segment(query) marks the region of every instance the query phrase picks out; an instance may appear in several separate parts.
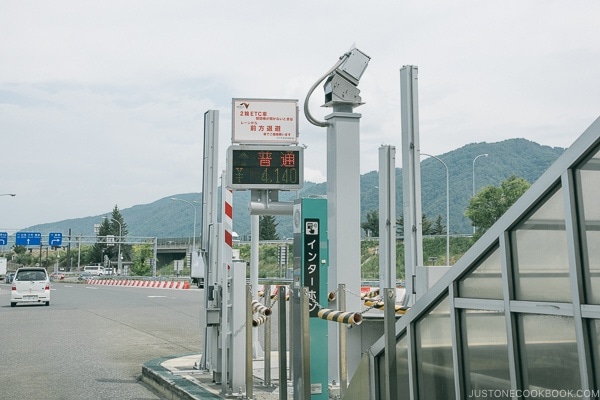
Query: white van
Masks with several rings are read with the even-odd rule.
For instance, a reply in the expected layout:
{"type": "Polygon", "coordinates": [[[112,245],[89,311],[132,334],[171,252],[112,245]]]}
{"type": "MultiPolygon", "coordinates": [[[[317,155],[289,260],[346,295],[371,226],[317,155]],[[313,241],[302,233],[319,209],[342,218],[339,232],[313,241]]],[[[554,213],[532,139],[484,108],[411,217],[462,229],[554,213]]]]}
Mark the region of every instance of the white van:
{"type": "Polygon", "coordinates": [[[93,275],[99,276],[103,275],[104,271],[104,267],[102,266],[85,266],[84,269],[84,271],[88,272],[93,275]]]}
{"type": "Polygon", "coordinates": [[[10,301],[11,307],[15,307],[19,303],[44,303],[47,307],[50,303],[50,281],[47,272],[44,268],[36,267],[25,267],[17,269],[13,282],[10,295],[10,301]]]}

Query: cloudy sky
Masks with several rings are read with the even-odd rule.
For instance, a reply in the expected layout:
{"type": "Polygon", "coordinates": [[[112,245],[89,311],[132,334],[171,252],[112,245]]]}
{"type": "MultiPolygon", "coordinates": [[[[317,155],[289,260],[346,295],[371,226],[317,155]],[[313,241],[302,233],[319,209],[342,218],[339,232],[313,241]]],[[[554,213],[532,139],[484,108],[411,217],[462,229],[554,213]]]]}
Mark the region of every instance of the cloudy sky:
{"type": "MultiPolygon", "coordinates": [[[[379,145],[396,145],[400,167],[400,96],[399,69],[406,64],[419,67],[419,92],[421,151],[439,155],[473,142],[494,142],[519,136],[546,145],[568,147],[600,114],[600,2],[591,0],[409,1],[304,0],[300,2],[278,1],[18,1],[0,0],[0,193],[17,193],[16,197],[0,196],[0,231],[13,231],[36,224],[107,213],[116,205],[122,209],[179,193],[201,192],[202,181],[203,114],[209,110],[220,110],[221,169],[231,140],[231,98],[299,99],[301,109],[308,90],[347,50],[355,46],[372,58],[359,86],[364,105],[355,110],[361,114],[361,172],[376,170],[379,145]]],[[[307,146],[305,179],[321,182],[326,176],[325,129],[310,125],[301,111],[299,141],[307,146]]],[[[331,110],[322,108],[323,92],[320,86],[310,100],[312,114],[320,120],[331,110]]]]}

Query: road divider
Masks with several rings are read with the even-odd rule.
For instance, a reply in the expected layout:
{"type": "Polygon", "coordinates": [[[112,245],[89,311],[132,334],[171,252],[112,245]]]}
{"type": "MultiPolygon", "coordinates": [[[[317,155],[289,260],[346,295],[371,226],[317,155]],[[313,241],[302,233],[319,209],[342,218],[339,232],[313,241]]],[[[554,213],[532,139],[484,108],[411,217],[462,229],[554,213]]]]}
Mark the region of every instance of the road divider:
{"type": "Polygon", "coordinates": [[[190,289],[190,284],[186,281],[167,281],[145,280],[117,279],[90,279],[87,282],[88,284],[97,285],[122,286],[129,287],[158,288],[171,289],[190,289]]]}

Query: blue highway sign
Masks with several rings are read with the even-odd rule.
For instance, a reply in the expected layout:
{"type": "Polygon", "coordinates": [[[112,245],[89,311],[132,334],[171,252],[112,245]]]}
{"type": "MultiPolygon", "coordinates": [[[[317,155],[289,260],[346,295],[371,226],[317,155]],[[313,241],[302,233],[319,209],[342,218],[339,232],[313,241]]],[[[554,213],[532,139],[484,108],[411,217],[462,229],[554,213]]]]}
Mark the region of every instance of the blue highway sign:
{"type": "Polygon", "coordinates": [[[37,232],[17,232],[16,235],[15,244],[19,246],[37,246],[41,245],[41,233],[37,232]]]}
{"type": "Polygon", "coordinates": [[[7,232],[0,232],[0,245],[7,245],[8,241],[8,236],[7,232]]]}
{"type": "Polygon", "coordinates": [[[62,245],[62,233],[49,233],[49,244],[50,246],[59,247],[62,245]]]}

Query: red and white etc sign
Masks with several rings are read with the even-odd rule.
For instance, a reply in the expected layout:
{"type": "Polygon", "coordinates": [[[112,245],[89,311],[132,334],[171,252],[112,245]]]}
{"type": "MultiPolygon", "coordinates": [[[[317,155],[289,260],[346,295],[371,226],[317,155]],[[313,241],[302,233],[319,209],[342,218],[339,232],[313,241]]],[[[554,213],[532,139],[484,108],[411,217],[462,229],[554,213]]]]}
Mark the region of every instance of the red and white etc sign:
{"type": "Polygon", "coordinates": [[[232,143],[287,143],[294,144],[298,143],[298,100],[243,99],[233,99],[232,110],[232,143]]]}

